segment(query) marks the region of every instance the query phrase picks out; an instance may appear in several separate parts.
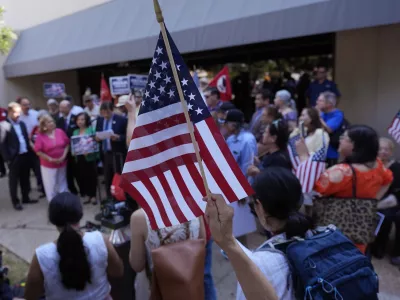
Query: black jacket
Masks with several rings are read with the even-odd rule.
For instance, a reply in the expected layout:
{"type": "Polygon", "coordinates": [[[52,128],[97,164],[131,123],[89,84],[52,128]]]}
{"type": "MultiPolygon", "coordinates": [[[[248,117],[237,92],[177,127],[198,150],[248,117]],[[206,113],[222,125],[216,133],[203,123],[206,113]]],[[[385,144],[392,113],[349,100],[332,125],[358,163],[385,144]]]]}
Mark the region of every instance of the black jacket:
{"type": "Polygon", "coordinates": [[[57,128],[62,129],[66,134],[69,138],[73,135],[74,130],[78,128],[76,124],[76,115],[71,115],[70,120],[68,127],[69,128],[65,128],[66,117],[60,117],[57,121],[56,119],[56,124],[57,128]]]}
{"type": "MultiPolygon", "coordinates": [[[[117,141],[111,141],[111,148],[113,152],[125,153],[127,152],[126,141],[127,120],[128,119],[124,117],[116,114],[114,114],[112,118],[112,129],[114,133],[120,136],[120,139],[117,141]]],[[[96,130],[96,132],[100,132],[103,131],[104,125],[104,119],[103,117],[99,117],[97,121],[96,130]]],[[[100,149],[102,150],[102,142],[100,145],[100,149]]]]}
{"type": "MultiPolygon", "coordinates": [[[[20,148],[20,144],[17,133],[9,120],[7,120],[0,122],[0,148],[4,161],[9,162],[13,161],[19,153],[20,148]]],[[[21,130],[25,140],[27,149],[29,151],[31,151],[29,142],[29,138],[26,126],[21,120],[20,124],[21,130]]]]}

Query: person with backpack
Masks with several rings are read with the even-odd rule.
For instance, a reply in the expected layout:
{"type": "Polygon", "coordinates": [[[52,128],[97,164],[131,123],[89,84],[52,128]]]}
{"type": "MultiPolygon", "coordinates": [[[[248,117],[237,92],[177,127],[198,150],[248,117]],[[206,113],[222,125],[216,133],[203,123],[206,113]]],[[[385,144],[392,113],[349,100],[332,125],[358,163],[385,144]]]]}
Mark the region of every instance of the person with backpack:
{"type": "Polygon", "coordinates": [[[161,229],[155,230],[151,228],[149,219],[143,209],[139,209],[132,214],[130,223],[131,229],[131,248],[129,257],[132,269],[138,274],[135,281],[136,299],[161,299],[156,297],[157,293],[161,293],[162,299],[198,299],[200,298],[193,298],[193,294],[196,294],[196,288],[201,287],[202,297],[204,300],[204,271],[206,246],[205,241],[206,236],[204,223],[202,216],[186,223],[161,229]],[[184,247],[191,247],[188,241],[195,241],[203,239],[200,245],[201,252],[194,251],[189,255],[179,255],[178,259],[175,259],[172,254],[159,264],[153,260],[155,251],[161,251],[165,250],[164,253],[168,253],[168,247],[175,243],[177,253],[182,253],[184,247]],[[194,256],[196,260],[202,256],[202,261],[196,265],[203,264],[197,269],[192,267],[191,261],[194,256]],[[168,274],[168,283],[165,278],[161,273],[155,274],[154,269],[160,268],[168,274]],[[195,280],[189,284],[190,278],[178,278],[186,275],[193,278],[200,278],[200,283],[195,280]],[[175,292],[179,292],[179,298],[170,296],[175,292]],[[165,264],[172,263],[167,271],[165,264]],[[169,286],[166,291],[163,287],[165,285],[169,286]],[[179,249],[181,245],[183,248],[179,249]]]}
{"type": "Polygon", "coordinates": [[[320,119],[322,126],[326,132],[328,132],[330,138],[329,145],[327,153],[327,161],[328,167],[335,165],[338,161],[339,155],[338,151],[339,145],[339,141],[341,136],[345,131],[349,125],[345,119],[342,111],[336,108],[337,98],[335,94],[331,92],[322,92],[317,101],[316,109],[320,112],[320,119]]]}
{"type": "Polygon", "coordinates": [[[264,228],[273,233],[273,237],[264,242],[254,251],[250,251],[233,238],[232,233],[233,210],[226,204],[223,197],[219,195],[212,195],[211,200],[207,199],[206,216],[214,240],[224,251],[231,263],[238,279],[237,300],[280,299],[292,299],[319,300],[328,299],[377,300],[378,284],[378,278],[369,259],[358,250],[353,243],[332,225],[320,228],[314,228],[312,220],[299,212],[302,202],[302,187],[296,176],[288,169],[277,167],[270,167],[257,176],[253,188],[255,192],[253,204],[254,210],[264,228]]]}

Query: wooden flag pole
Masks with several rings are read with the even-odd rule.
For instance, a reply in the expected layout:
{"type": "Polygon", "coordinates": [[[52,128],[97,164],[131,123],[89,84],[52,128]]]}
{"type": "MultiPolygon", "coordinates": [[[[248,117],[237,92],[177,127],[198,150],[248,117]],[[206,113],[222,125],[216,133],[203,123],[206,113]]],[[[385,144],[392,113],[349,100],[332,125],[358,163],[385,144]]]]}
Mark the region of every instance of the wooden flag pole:
{"type": "Polygon", "coordinates": [[[188,127],[192,143],[194,147],[195,152],[201,175],[208,199],[211,199],[207,181],[204,169],[197,142],[195,138],[193,126],[189,115],[187,105],[185,101],[184,96],[174,60],[166,30],[162,13],[158,0],[153,0],[155,13],[158,21],[166,48],[173,75],[177,88],[180,100],[188,127]]]}

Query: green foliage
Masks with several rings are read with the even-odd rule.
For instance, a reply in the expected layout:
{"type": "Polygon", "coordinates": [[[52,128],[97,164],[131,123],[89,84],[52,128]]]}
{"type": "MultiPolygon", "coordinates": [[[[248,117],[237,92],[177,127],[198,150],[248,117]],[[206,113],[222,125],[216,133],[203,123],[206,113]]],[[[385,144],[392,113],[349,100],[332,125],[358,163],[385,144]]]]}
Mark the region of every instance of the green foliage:
{"type": "Polygon", "coordinates": [[[12,46],[14,41],[17,37],[16,35],[11,28],[5,25],[3,18],[3,14],[5,11],[4,7],[0,7],[0,53],[4,55],[8,53],[12,46]]]}

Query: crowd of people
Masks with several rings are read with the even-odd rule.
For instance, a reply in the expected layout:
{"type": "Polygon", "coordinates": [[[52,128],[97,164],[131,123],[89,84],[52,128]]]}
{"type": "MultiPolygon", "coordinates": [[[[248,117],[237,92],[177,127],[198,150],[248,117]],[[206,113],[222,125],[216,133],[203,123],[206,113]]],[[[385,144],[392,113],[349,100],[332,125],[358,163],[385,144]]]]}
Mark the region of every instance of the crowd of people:
{"type": "MultiPolygon", "coordinates": [[[[253,187],[255,194],[251,199],[244,199],[229,206],[220,194],[208,198],[205,216],[180,225],[154,231],[143,209],[136,210],[131,217],[131,240],[130,263],[133,270],[138,273],[135,284],[137,299],[149,299],[151,287],[152,251],[164,245],[187,240],[205,239],[206,259],[204,265],[204,298],[208,300],[217,299],[211,272],[211,245],[215,240],[232,265],[238,280],[237,299],[295,299],[293,283],[290,274],[291,270],[283,252],[262,251],[250,252],[246,247],[245,235],[256,230],[258,222],[268,239],[258,249],[279,240],[288,240],[293,237],[304,237],[309,230],[314,228],[313,203],[317,197],[376,199],[378,208],[385,218],[374,243],[355,245],[364,254],[383,259],[392,225],[396,225],[395,247],[390,255],[393,265],[400,265],[400,165],[393,157],[395,145],[390,139],[380,137],[375,130],[367,125],[350,125],[337,105],[340,94],[335,84],[326,78],[326,68],[320,67],[316,81],[311,84],[307,93],[311,105],[298,112],[296,103],[289,90],[273,91],[264,87],[255,93],[255,113],[247,124],[243,113],[230,102],[221,102],[217,88],[205,88],[202,92],[205,101],[238,165],[253,187]],[[312,192],[304,194],[299,180],[293,172],[293,166],[288,150],[289,139],[298,135],[302,137],[295,142],[295,150],[301,163],[326,145],[326,169],[316,181],[312,192]]],[[[30,188],[29,173],[33,170],[39,187],[49,202],[49,220],[60,232],[58,240],[37,249],[31,265],[26,288],[26,299],[37,299],[45,293],[47,299],[82,299],[87,295],[100,299],[109,299],[110,287],[107,276],[122,276],[121,261],[110,243],[98,233],[84,233],[79,230],[79,222],[82,217],[82,204],[98,204],[97,194],[99,162],[103,172],[107,196],[111,198],[111,186],[114,173],[121,172],[142,99],[141,91],[132,96],[121,96],[116,103],[108,102],[98,103],[97,95],[83,95],[84,109],[73,104],[73,99],[67,95],[60,103],[53,99],[47,100],[48,110],[37,112],[30,108],[30,99],[23,98],[8,105],[8,118],[0,123],[1,154],[8,166],[11,201],[16,210],[24,209],[21,205],[36,202],[29,197],[30,188]],[[83,137],[90,137],[93,146],[81,153],[77,146],[83,137]],[[21,186],[22,204],[17,195],[17,184],[21,186]],[[88,252],[83,249],[97,249],[88,252]]]]}

